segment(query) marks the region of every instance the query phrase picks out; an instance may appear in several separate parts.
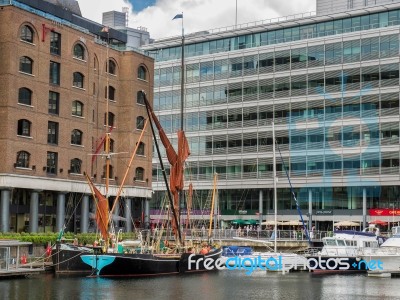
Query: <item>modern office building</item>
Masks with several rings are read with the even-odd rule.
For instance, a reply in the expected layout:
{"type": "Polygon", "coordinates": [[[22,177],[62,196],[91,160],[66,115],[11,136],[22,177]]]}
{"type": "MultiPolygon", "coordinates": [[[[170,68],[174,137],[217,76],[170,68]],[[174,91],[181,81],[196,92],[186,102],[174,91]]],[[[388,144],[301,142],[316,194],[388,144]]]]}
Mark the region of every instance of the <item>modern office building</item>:
{"type": "Polygon", "coordinates": [[[0,0],[0,37],[0,57],[3,65],[0,71],[0,114],[2,121],[0,137],[3,162],[0,166],[0,232],[28,232],[58,231],[66,224],[66,231],[89,232],[95,206],[84,173],[88,173],[101,191],[105,192],[106,178],[104,148],[104,139],[106,131],[110,133],[110,158],[109,187],[110,205],[123,179],[127,175],[120,208],[114,213],[127,219],[119,224],[129,231],[133,228],[133,223],[139,217],[151,196],[151,164],[152,142],[151,132],[148,127],[138,148],[138,152],[133,164],[126,175],[128,162],[143,130],[146,112],[141,91],[145,91],[152,99],[154,59],[137,51],[126,50],[127,34],[83,18],[76,0],[62,1],[0,0]]]}
{"type": "MultiPolygon", "coordinates": [[[[317,0],[318,12],[273,20],[260,21],[228,28],[204,31],[185,35],[184,127],[191,147],[191,155],[187,161],[186,180],[193,182],[199,210],[207,201],[206,196],[211,188],[214,171],[218,173],[219,219],[226,221],[237,219],[273,219],[274,208],[273,191],[273,143],[272,121],[275,127],[277,180],[277,207],[279,220],[299,219],[295,200],[291,192],[291,186],[306,220],[313,219],[319,229],[332,229],[332,221],[347,220],[363,222],[379,217],[387,221],[398,221],[400,213],[399,160],[399,59],[400,1],[339,1],[317,0]]],[[[161,39],[142,47],[155,58],[154,87],[154,107],[165,129],[176,145],[176,132],[180,127],[181,87],[181,52],[182,38],[161,39]]],[[[157,215],[164,188],[159,165],[153,157],[153,187],[156,192],[152,203],[153,213],[157,215]]]]}

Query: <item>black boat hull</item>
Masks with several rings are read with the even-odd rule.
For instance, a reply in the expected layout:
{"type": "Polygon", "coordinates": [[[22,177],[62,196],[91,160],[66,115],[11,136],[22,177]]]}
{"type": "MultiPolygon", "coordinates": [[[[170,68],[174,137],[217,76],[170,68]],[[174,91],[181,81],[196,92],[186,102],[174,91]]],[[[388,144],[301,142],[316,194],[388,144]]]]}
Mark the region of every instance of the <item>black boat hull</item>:
{"type": "MultiPolygon", "coordinates": [[[[81,259],[90,265],[94,270],[93,274],[106,277],[142,277],[153,276],[174,275],[186,273],[210,271],[204,266],[204,260],[208,258],[211,266],[221,255],[222,251],[221,249],[217,249],[205,255],[196,254],[191,257],[192,260],[199,261],[197,270],[194,263],[192,268],[189,268],[189,259],[190,253],[186,253],[178,255],[166,255],[162,254],[158,255],[148,254],[123,254],[123,253],[91,255],[83,255],[81,259]]],[[[214,266],[211,270],[215,270],[214,266]]]]}
{"type": "Polygon", "coordinates": [[[53,267],[56,274],[77,275],[84,275],[86,276],[92,274],[92,268],[83,262],[80,255],[87,254],[91,254],[90,250],[84,248],[71,245],[61,248],[60,245],[56,245],[56,247],[53,251],[52,256],[53,267]]]}

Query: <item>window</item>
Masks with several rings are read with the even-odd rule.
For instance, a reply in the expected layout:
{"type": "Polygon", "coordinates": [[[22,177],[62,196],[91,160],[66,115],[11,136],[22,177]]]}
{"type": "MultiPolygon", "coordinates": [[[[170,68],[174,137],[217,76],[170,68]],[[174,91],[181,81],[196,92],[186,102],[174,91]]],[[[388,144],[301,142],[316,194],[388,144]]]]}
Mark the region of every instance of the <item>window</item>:
{"type": "Polygon", "coordinates": [[[81,169],[82,161],[80,159],[76,158],[75,158],[70,161],[70,168],[69,173],[81,174],[81,169]]]}
{"type": "Polygon", "coordinates": [[[143,95],[142,91],[138,91],[137,94],[137,103],[139,104],[143,104],[143,105],[145,104],[144,97],[144,93],[143,95]]]}
{"type": "Polygon", "coordinates": [[[59,85],[60,83],[60,64],[52,61],[50,63],[50,69],[49,73],[50,83],[52,84],[59,85]]]}
{"type": "MultiPolygon", "coordinates": [[[[113,176],[113,167],[111,164],[109,167],[109,178],[112,178],[113,176]]],[[[104,165],[103,170],[103,174],[102,178],[106,178],[106,175],[107,165],[104,165]]]]}
{"type": "Polygon", "coordinates": [[[50,53],[53,54],[60,55],[61,53],[61,36],[59,33],[52,31],[50,33],[50,53]]]}
{"type": "Polygon", "coordinates": [[[136,120],[136,129],[142,130],[144,127],[144,122],[145,120],[143,116],[138,116],[136,120]]]}
{"type": "MultiPolygon", "coordinates": [[[[109,139],[109,152],[112,153],[114,152],[114,141],[113,139],[109,139]]],[[[104,151],[108,150],[106,148],[106,144],[104,141],[104,151]]]]}
{"type": "Polygon", "coordinates": [[[32,74],[33,66],[33,60],[30,58],[26,56],[24,56],[20,58],[20,60],[19,71],[24,73],[31,74],[32,74]]]}
{"type": "Polygon", "coordinates": [[[33,31],[31,27],[26,25],[24,25],[21,29],[20,35],[20,39],[27,42],[32,43],[33,43],[33,31]]]}
{"type": "Polygon", "coordinates": [[[46,172],[49,174],[57,174],[57,170],[58,154],[55,152],[47,152],[47,161],[46,172]]]}
{"type": "Polygon", "coordinates": [[[108,73],[111,74],[115,75],[116,73],[116,65],[114,61],[110,60],[109,59],[108,73]]]}
{"type": "Polygon", "coordinates": [[[30,136],[31,122],[25,119],[22,119],[18,120],[18,125],[17,134],[21,136],[30,136]]]}
{"type": "Polygon", "coordinates": [[[49,106],[48,110],[49,114],[59,115],[59,93],[51,91],[49,91],[49,106]]]}
{"type": "Polygon", "coordinates": [[[58,124],[57,122],[53,122],[49,121],[48,124],[48,143],[51,144],[58,144],[58,124]]]}
{"type": "MultiPolygon", "coordinates": [[[[108,126],[114,126],[114,122],[115,116],[112,112],[108,112],[108,122],[108,126]]],[[[107,114],[105,114],[104,117],[104,125],[107,125],[107,121],[106,116],[107,114]]]]}
{"type": "Polygon", "coordinates": [[[82,145],[82,131],[78,130],[79,129],[74,129],[73,131],[72,129],[71,136],[71,144],[76,145],[82,145]]]}
{"type": "Polygon", "coordinates": [[[20,88],[19,90],[18,103],[27,105],[31,105],[32,95],[32,91],[27,88],[20,88]]]}
{"type": "Polygon", "coordinates": [[[83,103],[77,100],[76,100],[72,102],[72,115],[74,116],[78,116],[82,117],[83,115],[83,103]]]}
{"type": "Polygon", "coordinates": [[[145,154],[145,144],[142,142],[140,142],[140,143],[137,150],[137,155],[141,155],[144,156],[145,154]]]}
{"type": "Polygon", "coordinates": [[[28,152],[24,151],[19,151],[17,154],[16,165],[14,166],[21,168],[29,168],[29,164],[30,154],[28,152]]]}
{"type": "MultiPolygon", "coordinates": [[[[115,88],[113,86],[109,86],[108,98],[109,100],[113,100],[114,102],[115,98],[115,88]]],[[[105,89],[105,95],[107,99],[107,85],[105,89]]]]}
{"type": "Polygon", "coordinates": [[[144,181],[144,169],[141,167],[137,167],[139,168],[136,168],[135,172],[135,176],[134,180],[137,181],[144,181]]]}
{"type": "Polygon", "coordinates": [[[75,45],[73,51],[73,56],[76,58],[83,60],[85,59],[85,52],[84,47],[80,44],[79,43],[75,45]]]}
{"type": "Polygon", "coordinates": [[[83,88],[84,86],[84,78],[83,74],[82,74],[78,72],[74,72],[73,75],[73,85],[74,87],[83,88]]]}
{"type": "Polygon", "coordinates": [[[147,74],[145,67],[143,66],[139,66],[138,71],[138,79],[146,80],[146,72],[147,74]]]}

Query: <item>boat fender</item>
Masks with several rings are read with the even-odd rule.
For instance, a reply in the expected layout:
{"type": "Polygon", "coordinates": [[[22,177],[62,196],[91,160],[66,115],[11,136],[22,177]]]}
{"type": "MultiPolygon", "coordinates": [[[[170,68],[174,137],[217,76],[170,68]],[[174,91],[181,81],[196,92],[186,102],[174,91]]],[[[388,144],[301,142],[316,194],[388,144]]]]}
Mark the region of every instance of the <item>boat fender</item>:
{"type": "Polygon", "coordinates": [[[22,255],[20,259],[21,260],[21,264],[26,264],[27,263],[27,259],[25,255],[22,255]]]}

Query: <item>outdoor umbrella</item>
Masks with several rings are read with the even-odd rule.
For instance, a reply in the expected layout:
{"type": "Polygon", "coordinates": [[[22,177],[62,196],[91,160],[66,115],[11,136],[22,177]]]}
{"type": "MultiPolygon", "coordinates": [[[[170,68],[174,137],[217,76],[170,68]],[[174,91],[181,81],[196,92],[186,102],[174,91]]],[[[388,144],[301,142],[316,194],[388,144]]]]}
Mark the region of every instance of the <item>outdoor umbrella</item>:
{"type": "Polygon", "coordinates": [[[232,220],[231,223],[237,225],[244,225],[245,224],[245,220],[239,219],[235,219],[237,220],[232,220]]]}
{"type": "Polygon", "coordinates": [[[389,223],[378,219],[376,220],[370,221],[369,224],[383,225],[381,226],[383,226],[388,224],[389,223]]]}
{"type": "Polygon", "coordinates": [[[300,221],[296,220],[290,220],[292,221],[283,222],[282,225],[285,226],[300,226],[304,224],[300,221]]]}
{"type": "Polygon", "coordinates": [[[252,220],[246,220],[244,221],[244,225],[255,225],[259,224],[259,221],[251,219],[252,220]]]}
{"type": "MultiPolygon", "coordinates": [[[[274,220],[271,220],[263,222],[262,221],[261,225],[266,226],[273,226],[275,225],[275,221],[274,220]]],[[[283,223],[284,222],[277,221],[277,225],[282,225],[283,223]]]]}
{"type": "Polygon", "coordinates": [[[339,221],[341,222],[334,223],[334,226],[344,227],[351,226],[359,226],[360,224],[356,222],[350,221],[339,221]]]}

